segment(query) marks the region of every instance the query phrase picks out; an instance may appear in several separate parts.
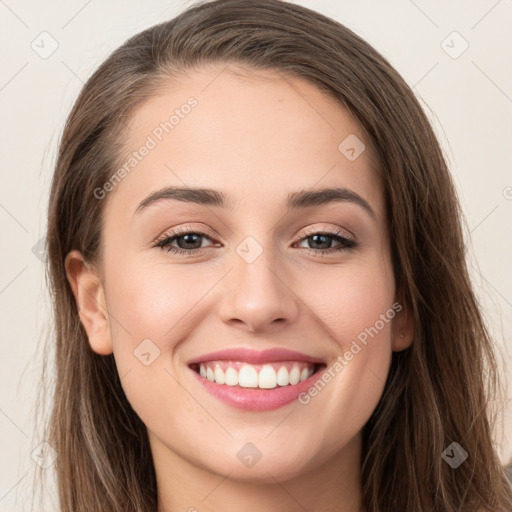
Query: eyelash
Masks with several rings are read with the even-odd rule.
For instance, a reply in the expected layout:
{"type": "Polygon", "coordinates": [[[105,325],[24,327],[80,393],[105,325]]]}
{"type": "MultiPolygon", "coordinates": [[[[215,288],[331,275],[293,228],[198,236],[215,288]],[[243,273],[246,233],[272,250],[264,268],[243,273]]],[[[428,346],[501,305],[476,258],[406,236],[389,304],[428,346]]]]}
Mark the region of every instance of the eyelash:
{"type": "MultiPolygon", "coordinates": [[[[160,239],[155,242],[154,247],[159,247],[166,252],[186,256],[193,256],[203,252],[205,248],[199,248],[187,250],[168,245],[173,241],[182,236],[192,234],[207,238],[213,240],[210,236],[204,232],[192,230],[186,227],[182,228],[178,228],[174,231],[166,234],[160,239]]],[[[330,237],[342,245],[324,250],[319,249],[303,248],[307,251],[317,256],[321,254],[328,254],[345,251],[357,246],[356,242],[341,235],[342,231],[334,229],[326,229],[322,231],[310,230],[305,232],[299,242],[314,235],[321,235],[330,237]]]]}

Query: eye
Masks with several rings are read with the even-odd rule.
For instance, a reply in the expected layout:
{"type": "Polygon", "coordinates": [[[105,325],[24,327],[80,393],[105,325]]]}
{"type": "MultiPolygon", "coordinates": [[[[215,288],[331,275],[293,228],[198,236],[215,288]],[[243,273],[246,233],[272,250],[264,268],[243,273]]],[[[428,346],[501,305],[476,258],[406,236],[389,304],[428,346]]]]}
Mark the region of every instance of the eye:
{"type": "Polygon", "coordinates": [[[179,228],[170,233],[166,233],[161,239],[157,240],[154,246],[159,247],[167,252],[188,256],[196,254],[203,251],[202,239],[213,240],[206,233],[199,231],[193,231],[186,227],[179,228]],[[171,244],[176,243],[178,247],[171,244]]]}
{"type": "MultiPolygon", "coordinates": [[[[164,235],[160,239],[155,242],[154,247],[158,247],[170,253],[186,256],[192,256],[204,252],[205,247],[202,242],[205,239],[212,241],[212,237],[201,231],[194,231],[186,227],[182,227],[164,235]]],[[[306,232],[300,240],[300,242],[311,240],[314,247],[305,247],[306,250],[316,255],[343,251],[355,247],[357,243],[343,235],[341,230],[333,229],[335,230],[327,229],[322,231],[312,230],[306,232]],[[332,247],[332,239],[339,245],[332,247]]]]}
{"type": "Polygon", "coordinates": [[[321,254],[337,252],[347,250],[356,246],[357,243],[343,235],[341,230],[335,229],[328,229],[321,231],[311,230],[306,232],[300,241],[305,241],[312,240],[313,247],[306,247],[307,250],[315,254],[321,254]],[[336,241],[339,245],[332,248],[332,240],[336,241]]]}

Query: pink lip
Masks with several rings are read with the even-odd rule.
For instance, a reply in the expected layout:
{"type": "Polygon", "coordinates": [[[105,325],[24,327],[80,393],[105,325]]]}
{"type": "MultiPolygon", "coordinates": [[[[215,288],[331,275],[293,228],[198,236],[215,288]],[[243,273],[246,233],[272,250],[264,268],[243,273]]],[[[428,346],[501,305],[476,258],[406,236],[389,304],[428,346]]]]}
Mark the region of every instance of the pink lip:
{"type": "Polygon", "coordinates": [[[311,375],[309,378],[295,385],[289,385],[268,390],[256,388],[243,388],[239,386],[233,386],[221,385],[202,377],[196,372],[192,370],[196,377],[209,393],[226,404],[241,409],[249,411],[264,411],[277,409],[290,403],[297,399],[300,393],[306,392],[310,386],[319,379],[322,373],[328,368],[325,364],[320,370],[311,375]]]}
{"type": "Polygon", "coordinates": [[[190,365],[209,361],[222,360],[226,360],[246,362],[250,364],[260,364],[272,362],[287,361],[305,361],[313,363],[323,363],[322,360],[297,352],[286,349],[278,348],[269,349],[262,351],[256,351],[246,348],[233,348],[210,353],[191,360],[186,364],[190,365]]]}

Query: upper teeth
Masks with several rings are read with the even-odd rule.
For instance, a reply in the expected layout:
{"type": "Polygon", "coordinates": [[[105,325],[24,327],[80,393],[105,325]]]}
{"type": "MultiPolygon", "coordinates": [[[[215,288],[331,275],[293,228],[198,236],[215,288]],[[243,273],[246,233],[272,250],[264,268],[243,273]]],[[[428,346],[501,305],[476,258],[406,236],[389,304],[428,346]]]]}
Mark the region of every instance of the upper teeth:
{"type": "Polygon", "coordinates": [[[314,373],[314,364],[303,362],[281,363],[275,364],[252,365],[248,363],[230,362],[209,362],[207,363],[201,363],[199,367],[199,372],[201,376],[219,384],[252,388],[272,389],[278,386],[294,385],[307,379],[314,373]]]}

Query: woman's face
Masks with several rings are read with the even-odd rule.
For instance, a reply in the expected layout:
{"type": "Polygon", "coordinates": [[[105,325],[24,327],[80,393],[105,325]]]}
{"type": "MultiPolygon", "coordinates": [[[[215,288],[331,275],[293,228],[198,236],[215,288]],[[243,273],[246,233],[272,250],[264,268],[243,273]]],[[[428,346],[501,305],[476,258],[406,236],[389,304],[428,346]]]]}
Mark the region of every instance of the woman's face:
{"type": "Polygon", "coordinates": [[[80,313],[93,350],[101,354],[113,353],[128,401],[147,427],[156,464],[173,464],[178,460],[238,480],[284,480],[323,467],[344,457],[358,458],[361,430],[381,398],[393,351],[405,348],[410,331],[402,321],[401,304],[397,303],[381,185],[371,165],[371,148],[361,128],[338,103],[306,82],[263,71],[243,77],[219,67],[190,72],[184,80],[140,106],[131,120],[125,158],[114,178],[98,192],[98,208],[105,206],[100,288],[96,288],[92,274],[81,272],[82,287],[108,309],[108,315],[86,298],[80,313]],[[216,351],[244,349],[257,354],[273,348],[297,352],[322,366],[309,379],[308,364],[297,355],[272,352],[257,365],[246,365],[248,354],[209,356],[216,351]],[[191,363],[206,359],[206,379],[191,363]],[[176,189],[206,189],[210,192],[192,193],[176,189]]]}

